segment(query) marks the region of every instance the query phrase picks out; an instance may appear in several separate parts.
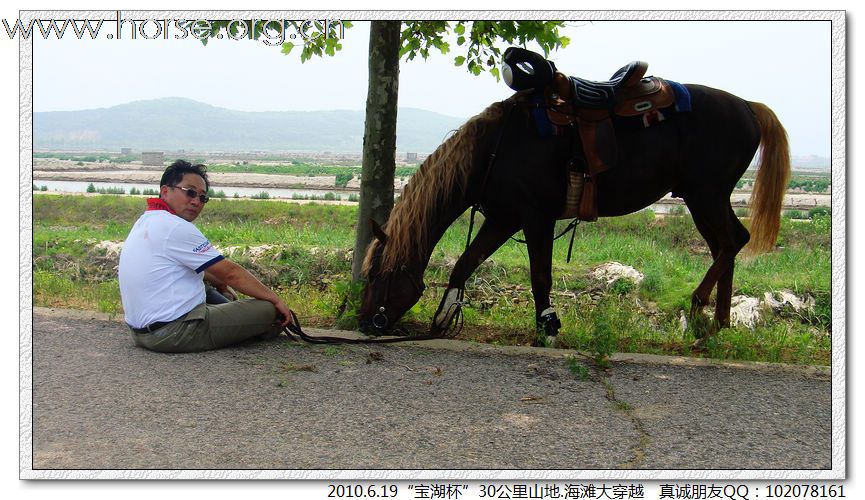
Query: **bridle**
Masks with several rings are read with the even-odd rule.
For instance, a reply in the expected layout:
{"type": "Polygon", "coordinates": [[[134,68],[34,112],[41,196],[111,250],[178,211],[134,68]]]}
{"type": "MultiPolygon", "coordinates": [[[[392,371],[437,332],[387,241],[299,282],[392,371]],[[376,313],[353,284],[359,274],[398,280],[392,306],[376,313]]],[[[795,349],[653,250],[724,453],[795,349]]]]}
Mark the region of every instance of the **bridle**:
{"type": "MultiPolygon", "coordinates": [[[[383,277],[387,277],[385,287],[383,300],[384,305],[389,303],[391,282],[393,281],[391,274],[396,272],[400,272],[408,276],[410,282],[420,297],[422,295],[426,287],[422,280],[409,270],[406,265],[401,265],[398,269],[384,273],[383,277]]],[[[389,324],[385,306],[382,305],[375,309],[376,311],[371,320],[372,327],[376,329],[379,333],[384,333],[389,324]]],[[[370,286],[376,281],[372,280],[370,286]]]]}

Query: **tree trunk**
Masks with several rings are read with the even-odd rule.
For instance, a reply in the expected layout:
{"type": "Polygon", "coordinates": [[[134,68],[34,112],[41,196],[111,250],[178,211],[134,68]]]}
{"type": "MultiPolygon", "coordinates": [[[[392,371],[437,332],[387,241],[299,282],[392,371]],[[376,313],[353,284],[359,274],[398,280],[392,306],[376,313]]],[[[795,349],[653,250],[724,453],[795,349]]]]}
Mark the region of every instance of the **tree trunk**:
{"type": "Polygon", "coordinates": [[[382,224],[387,220],[393,206],[396,141],[400,39],[401,21],[372,21],[371,26],[369,50],[369,82],[367,99],[359,206],[352,266],[352,282],[359,282],[366,249],[373,237],[370,219],[382,224]]]}

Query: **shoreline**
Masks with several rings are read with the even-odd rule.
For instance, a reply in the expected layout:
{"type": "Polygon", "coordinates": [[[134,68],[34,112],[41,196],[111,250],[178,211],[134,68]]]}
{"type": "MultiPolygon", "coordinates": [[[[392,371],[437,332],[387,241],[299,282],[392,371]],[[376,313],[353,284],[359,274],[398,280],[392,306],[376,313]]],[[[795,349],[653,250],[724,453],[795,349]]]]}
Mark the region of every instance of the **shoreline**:
{"type": "MultiPolygon", "coordinates": [[[[233,187],[259,189],[281,189],[329,192],[336,194],[358,194],[360,190],[360,180],[356,178],[351,180],[346,187],[335,186],[335,176],[300,176],[273,174],[246,174],[213,172],[209,174],[213,190],[229,190],[233,187]]],[[[158,185],[162,173],[158,171],[102,171],[98,172],[92,171],[33,171],[32,180],[35,185],[39,181],[55,181],[92,182],[126,184],[139,184],[146,183],[158,185]]],[[[820,207],[831,208],[831,194],[788,192],[784,199],[783,210],[808,210],[820,207]]],[[[751,191],[733,191],[730,202],[735,209],[747,207],[751,191]]],[[[674,198],[667,194],[652,205],[685,205],[682,199],[674,198]]],[[[395,194],[401,193],[407,182],[397,178],[394,185],[395,194]]],[[[58,193],[79,194],[84,193],[57,191],[58,193]]],[[[268,199],[282,199],[276,197],[268,199]]]]}

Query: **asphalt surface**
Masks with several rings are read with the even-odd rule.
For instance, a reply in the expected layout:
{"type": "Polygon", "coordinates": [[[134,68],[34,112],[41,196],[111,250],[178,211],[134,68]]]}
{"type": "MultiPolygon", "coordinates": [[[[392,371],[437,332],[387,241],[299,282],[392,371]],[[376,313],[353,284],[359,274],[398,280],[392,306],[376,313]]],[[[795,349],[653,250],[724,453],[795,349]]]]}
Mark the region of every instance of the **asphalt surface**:
{"type": "Polygon", "coordinates": [[[831,469],[831,383],[827,368],[711,363],[662,357],[616,356],[608,371],[589,370],[588,378],[573,373],[564,350],[494,347],[454,341],[367,346],[320,346],[287,340],[253,341],[219,351],[191,354],[156,354],[134,346],[123,323],[37,308],[33,315],[32,370],[32,466],[33,470],[69,469],[522,469],[831,469]]]}

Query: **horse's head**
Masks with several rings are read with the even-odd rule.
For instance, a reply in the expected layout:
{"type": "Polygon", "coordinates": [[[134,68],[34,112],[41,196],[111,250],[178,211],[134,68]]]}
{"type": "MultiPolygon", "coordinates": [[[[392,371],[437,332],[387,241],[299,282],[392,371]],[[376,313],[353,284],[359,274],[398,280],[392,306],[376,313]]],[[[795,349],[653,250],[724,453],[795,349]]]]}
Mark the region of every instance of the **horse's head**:
{"type": "Polygon", "coordinates": [[[359,316],[360,330],[368,333],[383,334],[390,330],[393,326],[420,298],[425,288],[420,271],[404,264],[392,269],[382,269],[382,257],[388,240],[387,236],[378,224],[373,221],[373,232],[377,240],[371,244],[365,265],[366,276],[359,316]]]}

